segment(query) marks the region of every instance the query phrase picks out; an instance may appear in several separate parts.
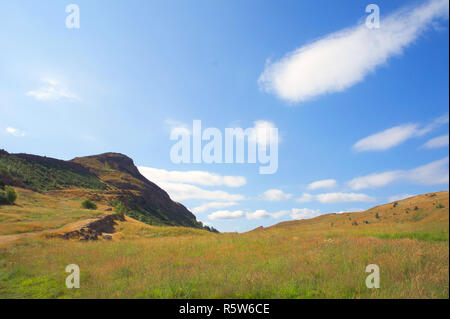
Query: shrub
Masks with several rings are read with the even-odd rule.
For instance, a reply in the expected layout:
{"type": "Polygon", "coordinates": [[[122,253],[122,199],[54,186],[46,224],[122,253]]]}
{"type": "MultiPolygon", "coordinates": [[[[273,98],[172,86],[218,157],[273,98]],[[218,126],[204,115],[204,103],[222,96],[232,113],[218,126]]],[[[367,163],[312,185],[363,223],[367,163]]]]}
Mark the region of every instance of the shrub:
{"type": "Polygon", "coordinates": [[[0,181],[0,189],[3,190],[5,189],[5,184],[3,180],[1,178],[0,181]]]}
{"type": "Polygon", "coordinates": [[[0,205],[5,205],[9,204],[9,203],[6,197],[4,192],[0,192],[0,205]]]}
{"type": "Polygon", "coordinates": [[[84,200],[81,204],[81,207],[85,209],[89,209],[93,210],[97,209],[97,205],[89,199],[84,200]]]}
{"type": "Polygon", "coordinates": [[[378,212],[377,212],[375,216],[378,220],[380,218],[378,212]]]}
{"type": "Polygon", "coordinates": [[[393,205],[394,208],[398,206],[398,202],[395,202],[393,205]]]}
{"type": "Polygon", "coordinates": [[[14,204],[17,198],[17,195],[15,191],[12,187],[6,187],[5,192],[5,196],[8,201],[10,204],[14,204]]]}
{"type": "Polygon", "coordinates": [[[445,206],[441,204],[439,204],[435,207],[440,208],[445,208],[445,206]]]}
{"type": "Polygon", "coordinates": [[[414,209],[416,211],[419,209],[418,206],[415,206],[414,209]]]}
{"type": "Polygon", "coordinates": [[[114,211],[119,214],[122,215],[124,215],[126,210],[124,204],[120,201],[116,201],[114,204],[114,211]]]}
{"type": "Polygon", "coordinates": [[[357,221],[353,221],[352,225],[354,226],[358,226],[358,225],[357,221]]]}

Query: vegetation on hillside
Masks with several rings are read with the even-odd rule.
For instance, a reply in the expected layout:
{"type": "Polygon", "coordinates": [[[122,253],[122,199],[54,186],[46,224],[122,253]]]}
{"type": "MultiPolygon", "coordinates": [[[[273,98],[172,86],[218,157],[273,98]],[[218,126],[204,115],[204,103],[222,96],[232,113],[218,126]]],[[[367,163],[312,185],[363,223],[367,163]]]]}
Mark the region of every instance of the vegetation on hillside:
{"type": "Polygon", "coordinates": [[[83,191],[82,196],[87,197],[92,201],[105,203],[111,205],[117,201],[121,202],[122,210],[130,216],[150,225],[171,226],[183,226],[206,229],[212,231],[216,231],[204,225],[197,221],[194,215],[181,204],[172,201],[166,192],[140,174],[130,157],[117,153],[108,153],[92,156],[77,158],[70,161],[65,161],[44,157],[26,154],[10,154],[0,149],[0,182],[6,185],[30,189],[41,192],[51,192],[53,196],[60,196],[72,191],[83,191]]]}
{"type": "Polygon", "coordinates": [[[14,188],[2,185],[2,187],[0,184],[0,205],[13,205],[15,202],[17,198],[17,195],[14,189],[14,188]]]}
{"type": "Polygon", "coordinates": [[[48,231],[55,232],[65,224],[103,214],[108,205],[99,204],[97,210],[80,210],[81,198],[58,199],[19,188],[18,204],[11,209],[0,207],[0,298],[449,298],[449,227],[448,192],[428,194],[402,200],[394,208],[392,203],[375,207],[364,212],[323,215],[313,219],[287,222],[242,234],[215,234],[194,228],[149,226],[127,216],[125,221],[118,224],[110,241],[83,242],[57,239],[45,235],[48,231]],[[81,289],[67,289],[65,266],[73,263],[79,264],[82,274],[81,289]],[[378,264],[381,272],[380,289],[369,289],[364,285],[367,274],[364,270],[368,264],[378,264]],[[9,234],[17,234],[21,240],[1,242],[9,234]],[[25,237],[25,230],[35,233],[34,237],[25,237]],[[43,233],[36,232],[38,225],[43,233]]]}
{"type": "Polygon", "coordinates": [[[73,163],[42,157],[23,154],[10,154],[4,151],[0,151],[0,180],[6,179],[9,176],[15,179],[37,191],[44,191],[71,188],[77,187],[81,188],[105,190],[107,186],[94,175],[80,165],[73,163]]]}
{"type": "Polygon", "coordinates": [[[97,209],[97,205],[92,201],[89,199],[85,199],[83,202],[82,200],[81,207],[85,209],[89,209],[93,210],[97,209]]]}

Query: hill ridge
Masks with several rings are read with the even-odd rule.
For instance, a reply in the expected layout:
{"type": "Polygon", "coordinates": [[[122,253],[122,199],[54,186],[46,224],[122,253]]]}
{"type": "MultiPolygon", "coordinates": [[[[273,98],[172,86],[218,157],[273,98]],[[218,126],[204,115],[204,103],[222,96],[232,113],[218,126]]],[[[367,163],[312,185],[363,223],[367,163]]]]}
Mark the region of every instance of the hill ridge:
{"type": "Polygon", "coordinates": [[[204,228],[203,224],[197,221],[195,215],[182,204],[172,201],[166,191],[144,177],[138,170],[131,158],[121,153],[111,152],[81,157],[76,157],[68,161],[43,156],[21,153],[13,154],[1,149],[0,154],[0,179],[4,180],[5,184],[20,187],[24,187],[35,191],[50,193],[55,196],[70,196],[72,189],[79,196],[85,196],[93,200],[113,206],[119,201],[123,203],[127,210],[127,214],[136,219],[151,225],[160,225],[183,226],[199,228],[204,228]]]}

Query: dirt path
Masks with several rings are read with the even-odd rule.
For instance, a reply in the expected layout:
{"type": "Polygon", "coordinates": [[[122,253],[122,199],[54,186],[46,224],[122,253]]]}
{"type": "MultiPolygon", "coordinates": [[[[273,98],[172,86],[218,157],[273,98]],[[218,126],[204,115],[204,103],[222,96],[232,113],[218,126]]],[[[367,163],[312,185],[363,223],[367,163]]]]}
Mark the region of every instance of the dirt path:
{"type": "Polygon", "coordinates": [[[90,218],[92,219],[87,219],[67,224],[59,228],[53,229],[47,229],[39,231],[22,233],[7,235],[0,235],[0,245],[13,242],[21,239],[35,236],[45,233],[43,232],[62,233],[67,232],[82,228],[95,221],[100,220],[100,218],[90,218]]]}

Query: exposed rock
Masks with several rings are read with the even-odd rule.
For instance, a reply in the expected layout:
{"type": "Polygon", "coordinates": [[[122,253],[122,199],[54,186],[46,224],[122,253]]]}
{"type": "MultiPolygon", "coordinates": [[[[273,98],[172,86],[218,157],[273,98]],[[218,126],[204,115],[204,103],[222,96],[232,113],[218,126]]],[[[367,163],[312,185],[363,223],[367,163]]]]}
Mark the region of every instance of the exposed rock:
{"type": "Polygon", "coordinates": [[[124,221],[125,219],[123,215],[117,214],[110,214],[112,215],[107,215],[100,218],[85,225],[77,230],[71,231],[61,235],[58,237],[65,239],[78,239],[82,241],[98,240],[100,237],[107,240],[111,240],[113,236],[109,235],[101,235],[104,233],[110,234],[115,232],[116,221],[124,221]]]}

